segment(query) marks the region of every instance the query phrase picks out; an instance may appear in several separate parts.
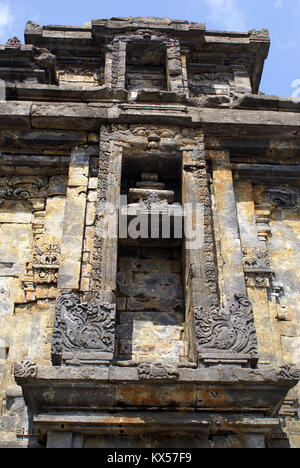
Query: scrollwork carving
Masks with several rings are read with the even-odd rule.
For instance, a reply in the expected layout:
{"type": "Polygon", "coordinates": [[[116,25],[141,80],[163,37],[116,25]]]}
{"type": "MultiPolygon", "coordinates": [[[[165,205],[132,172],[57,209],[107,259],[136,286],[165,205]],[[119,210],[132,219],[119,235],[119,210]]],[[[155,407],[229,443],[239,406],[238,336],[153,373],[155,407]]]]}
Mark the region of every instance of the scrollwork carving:
{"type": "Polygon", "coordinates": [[[246,248],[242,250],[243,256],[244,268],[247,270],[270,270],[270,260],[269,255],[267,251],[264,251],[264,252],[259,249],[255,248],[246,248]]]}
{"type": "Polygon", "coordinates": [[[56,244],[44,244],[43,249],[38,248],[40,247],[34,246],[34,248],[33,263],[38,265],[51,266],[59,266],[60,260],[60,249],[58,245],[56,244]]]}
{"type": "Polygon", "coordinates": [[[277,378],[280,380],[289,380],[296,381],[300,380],[300,368],[297,368],[296,365],[292,364],[286,364],[282,366],[281,366],[277,374],[277,378]]]}
{"type": "Polygon", "coordinates": [[[234,353],[257,354],[257,344],[252,305],[246,296],[239,294],[235,294],[233,300],[223,309],[212,307],[205,308],[201,307],[196,308],[195,312],[196,330],[196,334],[198,341],[198,351],[208,350],[221,351],[229,351],[234,353]]]}
{"type": "Polygon", "coordinates": [[[9,200],[27,200],[31,198],[40,198],[46,196],[46,188],[48,184],[48,179],[44,177],[5,177],[0,179],[0,197],[9,200]]]}
{"type": "Polygon", "coordinates": [[[254,188],[254,200],[257,205],[268,205],[271,209],[280,208],[294,208],[299,205],[300,193],[298,189],[283,185],[279,186],[262,186],[256,185],[254,188]]]}
{"type": "Polygon", "coordinates": [[[151,211],[160,212],[164,211],[167,212],[168,210],[168,204],[167,200],[162,200],[155,194],[150,194],[147,198],[140,201],[139,206],[140,211],[151,211]]]}
{"type": "Polygon", "coordinates": [[[36,377],[37,373],[37,364],[29,360],[24,360],[14,364],[14,374],[15,378],[25,378],[36,377]]]}
{"type": "Polygon", "coordinates": [[[115,313],[115,305],[106,303],[101,303],[95,296],[90,303],[80,301],[79,295],[75,292],[69,291],[64,291],[59,298],[56,304],[55,313],[55,319],[52,344],[52,355],[56,356],[68,351],[74,351],[85,352],[89,351],[114,352],[115,313]]]}
{"type": "Polygon", "coordinates": [[[140,380],[152,380],[156,381],[169,380],[178,380],[179,376],[178,368],[172,365],[165,364],[159,363],[141,362],[138,367],[138,374],[140,380]]]}

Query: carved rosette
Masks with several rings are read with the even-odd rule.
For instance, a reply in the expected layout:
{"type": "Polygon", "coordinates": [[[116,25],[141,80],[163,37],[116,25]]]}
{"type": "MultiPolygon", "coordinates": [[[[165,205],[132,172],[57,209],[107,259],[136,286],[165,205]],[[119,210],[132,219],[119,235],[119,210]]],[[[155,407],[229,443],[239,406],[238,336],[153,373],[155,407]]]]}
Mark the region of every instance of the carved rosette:
{"type": "Polygon", "coordinates": [[[86,353],[90,352],[113,353],[114,349],[115,319],[116,310],[115,305],[111,304],[98,302],[96,295],[89,303],[80,301],[79,295],[75,292],[69,291],[64,291],[59,298],[56,304],[55,313],[55,320],[52,341],[52,357],[54,362],[58,362],[63,354],[67,352],[75,353],[86,353]]]}
{"type": "Polygon", "coordinates": [[[269,271],[270,269],[270,260],[269,255],[267,251],[260,251],[260,249],[254,248],[246,248],[248,249],[243,249],[243,257],[244,267],[245,269],[254,270],[261,270],[265,271],[265,270],[269,271]]]}
{"type": "Polygon", "coordinates": [[[141,200],[139,204],[139,208],[141,212],[168,212],[168,204],[167,200],[162,200],[155,194],[151,194],[145,199],[141,200]]]}
{"type": "Polygon", "coordinates": [[[32,378],[36,377],[37,373],[37,365],[31,361],[29,360],[24,360],[14,364],[14,377],[17,378],[24,378],[22,379],[32,378]]]}
{"type": "Polygon", "coordinates": [[[223,309],[211,307],[212,308],[197,307],[195,311],[196,330],[196,334],[198,345],[198,352],[202,354],[214,352],[218,353],[222,352],[245,355],[257,356],[258,352],[252,305],[246,296],[239,294],[235,294],[233,300],[223,309]]]}
{"type": "Polygon", "coordinates": [[[58,245],[54,244],[45,244],[42,249],[36,246],[34,247],[33,264],[33,268],[34,282],[38,284],[49,284],[57,282],[58,272],[60,261],[60,249],[58,245]]]}
{"type": "Polygon", "coordinates": [[[267,251],[262,251],[257,248],[248,248],[242,250],[243,256],[243,260],[245,276],[246,286],[250,288],[256,288],[261,289],[270,287],[270,283],[272,274],[270,267],[270,260],[269,255],[267,251]]]}
{"type": "Polygon", "coordinates": [[[178,380],[179,376],[179,372],[177,367],[171,365],[160,363],[141,362],[138,367],[138,371],[139,379],[147,381],[174,381],[178,380]]]}

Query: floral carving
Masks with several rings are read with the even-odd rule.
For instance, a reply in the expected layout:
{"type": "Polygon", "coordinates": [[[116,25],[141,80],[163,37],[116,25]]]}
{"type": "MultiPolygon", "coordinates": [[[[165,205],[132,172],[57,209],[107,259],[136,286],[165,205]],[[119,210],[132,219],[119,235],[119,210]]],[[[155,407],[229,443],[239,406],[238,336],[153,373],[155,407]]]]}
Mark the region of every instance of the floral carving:
{"type": "Polygon", "coordinates": [[[38,198],[46,196],[46,188],[48,183],[48,179],[44,177],[5,177],[0,179],[0,197],[9,200],[27,200],[31,198],[38,198]]]}
{"type": "Polygon", "coordinates": [[[300,380],[300,369],[295,366],[296,365],[290,364],[285,364],[284,366],[280,367],[280,368],[277,374],[277,378],[280,380],[293,380],[297,381],[300,380]]]}
{"type": "Polygon", "coordinates": [[[138,374],[140,380],[177,380],[179,377],[179,373],[177,367],[171,365],[158,363],[141,362],[138,367],[138,374]]]}
{"type": "Polygon", "coordinates": [[[85,302],[81,302],[78,294],[71,291],[66,291],[62,293],[57,302],[55,312],[55,320],[52,345],[52,356],[60,355],[65,351],[78,351],[85,352],[90,351],[113,352],[114,348],[115,314],[115,305],[111,304],[98,302],[95,296],[90,303],[85,302]]]}
{"type": "Polygon", "coordinates": [[[243,256],[244,268],[247,270],[270,270],[270,260],[269,255],[267,251],[263,252],[258,249],[254,248],[250,249],[250,248],[246,249],[243,249],[243,256]]]}
{"type": "Polygon", "coordinates": [[[254,188],[254,197],[256,205],[268,205],[271,209],[280,208],[293,208],[299,205],[300,194],[298,189],[283,185],[277,186],[265,186],[256,185],[254,188]]]}
{"type": "Polygon", "coordinates": [[[24,360],[18,363],[15,363],[14,368],[14,376],[17,378],[26,378],[35,377],[37,374],[37,365],[29,360],[24,360]]]}
{"type": "Polygon", "coordinates": [[[58,275],[58,271],[60,260],[60,249],[58,245],[54,244],[44,244],[41,250],[38,246],[34,246],[33,265],[34,281],[39,284],[49,284],[57,282],[58,275]]]}
{"type": "Polygon", "coordinates": [[[252,306],[247,297],[241,294],[235,294],[233,300],[223,309],[213,307],[207,308],[199,307],[195,309],[196,330],[196,334],[198,341],[198,350],[230,351],[236,353],[244,353],[257,354],[257,345],[252,306]]]}
{"type": "Polygon", "coordinates": [[[60,249],[58,245],[54,244],[45,244],[43,250],[36,246],[34,248],[33,263],[36,264],[46,266],[51,266],[55,265],[58,266],[60,262],[60,249]]]}
{"type": "Polygon", "coordinates": [[[157,194],[153,193],[151,193],[146,199],[140,200],[139,205],[140,210],[143,211],[167,211],[168,209],[168,204],[167,200],[161,200],[157,194]]]}
{"type": "Polygon", "coordinates": [[[267,288],[270,286],[270,282],[269,275],[264,273],[249,273],[249,272],[245,274],[245,276],[246,286],[250,288],[267,288]]]}

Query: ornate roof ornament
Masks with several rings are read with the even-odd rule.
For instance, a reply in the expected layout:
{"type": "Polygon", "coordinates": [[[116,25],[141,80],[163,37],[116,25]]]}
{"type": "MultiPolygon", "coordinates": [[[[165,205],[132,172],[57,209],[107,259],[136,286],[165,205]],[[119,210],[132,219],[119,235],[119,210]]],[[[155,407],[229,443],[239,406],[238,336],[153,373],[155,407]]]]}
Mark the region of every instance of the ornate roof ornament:
{"type": "Polygon", "coordinates": [[[8,40],[6,44],[7,46],[14,47],[21,47],[22,43],[21,42],[18,38],[18,37],[15,36],[9,39],[8,40]]]}

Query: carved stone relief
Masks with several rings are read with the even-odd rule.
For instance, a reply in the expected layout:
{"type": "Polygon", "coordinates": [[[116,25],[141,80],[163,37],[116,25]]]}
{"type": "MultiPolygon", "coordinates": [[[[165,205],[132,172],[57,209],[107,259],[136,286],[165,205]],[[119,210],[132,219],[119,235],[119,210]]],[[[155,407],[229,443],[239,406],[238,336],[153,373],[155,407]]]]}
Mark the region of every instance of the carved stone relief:
{"type": "Polygon", "coordinates": [[[34,246],[33,265],[33,274],[34,282],[38,284],[48,284],[57,282],[58,272],[60,261],[60,247],[55,244],[44,244],[41,250],[38,246],[34,246]]]}
{"type": "Polygon", "coordinates": [[[295,366],[296,365],[290,364],[284,364],[279,370],[277,374],[277,378],[280,380],[293,380],[298,381],[300,378],[300,369],[295,366]]]}
{"type": "Polygon", "coordinates": [[[246,286],[250,288],[269,288],[272,277],[272,272],[270,268],[270,260],[268,251],[262,251],[257,248],[245,248],[242,250],[243,256],[243,260],[245,276],[246,286]]]}
{"type": "Polygon", "coordinates": [[[114,349],[115,317],[115,305],[106,303],[100,303],[96,296],[89,303],[80,301],[80,297],[76,292],[68,291],[64,291],[59,298],[56,304],[55,313],[55,319],[52,342],[52,359],[59,360],[64,352],[100,352],[113,353],[114,349]]]}
{"type": "Polygon", "coordinates": [[[37,373],[37,364],[32,362],[29,360],[25,360],[14,364],[14,374],[15,378],[24,378],[24,379],[36,377],[37,373]]]}
{"type": "Polygon", "coordinates": [[[235,293],[233,300],[223,309],[215,308],[206,309],[199,307],[195,309],[196,331],[199,345],[198,349],[200,353],[209,350],[215,350],[246,354],[257,355],[257,344],[252,305],[246,296],[235,293]]]}
{"type": "Polygon", "coordinates": [[[153,381],[162,381],[167,380],[176,381],[179,377],[179,372],[177,367],[160,363],[141,362],[138,367],[138,374],[140,380],[153,381]]]}
{"type": "Polygon", "coordinates": [[[47,196],[47,191],[48,179],[45,177],[26,176],[24,177],[4,177],[0,178],[0,198],[8,200],[27,200],[31,198],[41,198],[47,196]]]}

